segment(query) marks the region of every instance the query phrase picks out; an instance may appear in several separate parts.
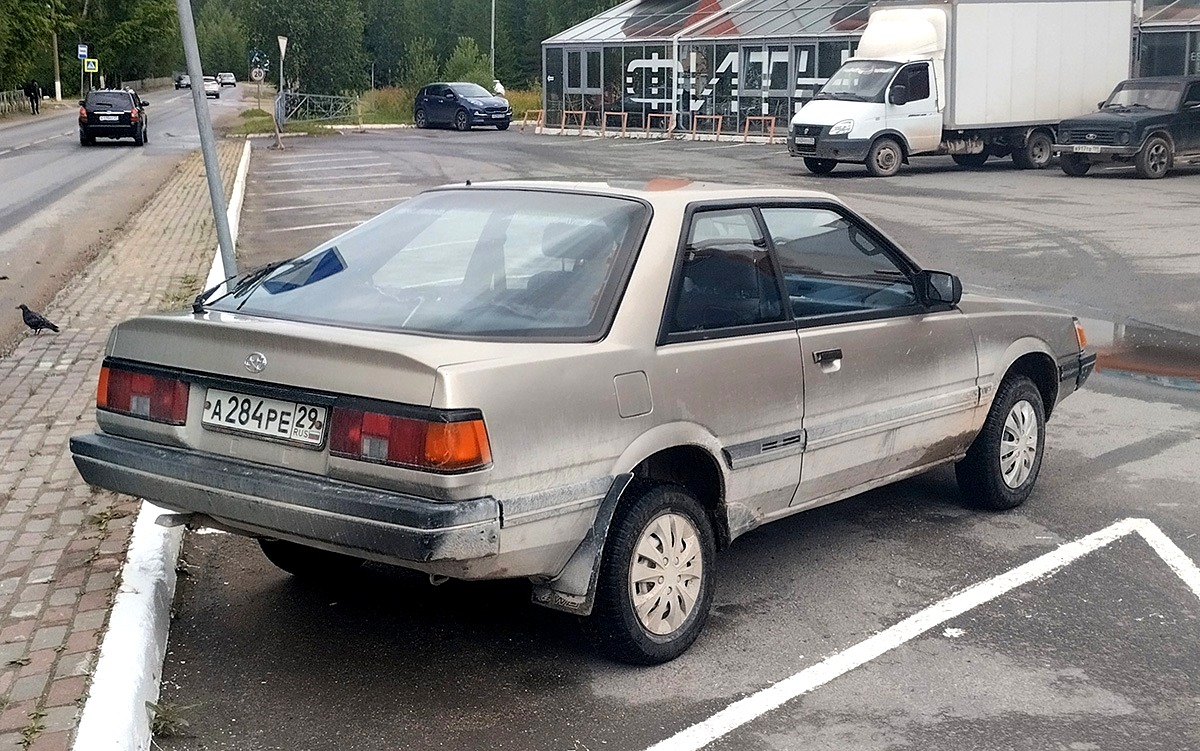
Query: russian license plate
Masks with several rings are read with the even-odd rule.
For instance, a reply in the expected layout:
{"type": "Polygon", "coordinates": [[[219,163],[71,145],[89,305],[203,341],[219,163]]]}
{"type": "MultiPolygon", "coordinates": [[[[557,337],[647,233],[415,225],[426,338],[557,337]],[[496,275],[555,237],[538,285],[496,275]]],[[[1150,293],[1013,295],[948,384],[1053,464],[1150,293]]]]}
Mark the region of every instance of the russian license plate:
{"type": "Polygon", "coordinates": [[[796,139],[796,143],[800,145],[816,145],[816,138],[814,137],[798,136],[796,139]]]}
{"type": "Polygon", "coordinates": [[[315,447],[323,444],[327,421],[327,408],[280,400],[247,395],[210,388],[206,394],[202,422],[206,426],[299,443],[315,447]]]}
{"type": "Polygon", "coordinates": [[[505,117],[505,114],[501,113],[493,113],[490,117],[497,119],[501,119],[505,117]]]}
{"type": "Polygon", "coordinates": [[[1100,146],[1096,145],[1077,145],[1073,146],[1073,153],[1099,154],[1102,151],[1100,146]]]}
{"type": "Polygon", "coordinates": [[[119,120],[119,116],[115,115],[100,115],[99,120],[103,122],[114,122],[119,120]]]}

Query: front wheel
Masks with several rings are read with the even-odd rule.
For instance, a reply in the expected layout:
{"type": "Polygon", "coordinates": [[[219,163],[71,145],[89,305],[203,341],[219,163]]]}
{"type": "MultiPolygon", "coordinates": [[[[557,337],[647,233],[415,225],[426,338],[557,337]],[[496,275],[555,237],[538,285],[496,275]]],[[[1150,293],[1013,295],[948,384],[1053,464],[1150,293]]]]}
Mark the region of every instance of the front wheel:
{"type": "Polygon", "coordinates": [[[332,581],[359,568],[364,561],[358,558],[281,540],[260,538],[259,544],[262,551],[269,561],[279,568],[301,579],[332,581]]]}
{"type": "Polygon", "coordinates": [[[867,155],[866,166],[870,175],[877,177],[888,177],[893,176],[899,172],[903,159],[903,152],[901,146],[895,139],[888,137],[883,137],[873,143],[867,155]]]}
{"type": "Polygon", "coordinates": [[[595,610],[585,623],[600,650],[614,659],[633,664],[650,665],[670,661],[688,649],[704,627],[711,603],[715,538],[708,516],[694,496],[684,488],[669,483],[632,486],[618,508],[605,548],[598,581],[595,610]]]}
{"type": "Polygon", "coordinates": [[[812,173],[818,175],[824,175],[833,171],[837,165],[837,161],[829,159],[824,159],[809,157],[804,157],[803,160],[806,168],[812,173]]]}
{"type": "Polygon", "coordinates": [[[1013,148],[1011,157],[1014,163],[1019,169],[1042,169],[1048,165],[1053,153],[1053,141],[1047,132],[1039,130],[1029,134],[1023,146],[1013,148]]]}
{"type": "Polygon", "coordinates": [[[1145,179],[1156,179],[1164,177],[1170,169],[1172,160],[1172,150],[1169,142],[1160,136],[1154,136],[1149,139],[1135,157],[1134,164],[1137,177],[1145,179]]]}
{"type": "Polygon", "coordinates": [[[1024,503],[1030,495],[1039,472],[1044,450],[1045,408],[1041,394],[1031,379],[1020,375],[1009,375],[1000,385],[982,429],[968,450],[966,457],[956,465],[956,479],[965,501],[976,507],[993,510],[1011,509],[1024,503]]]}
{"type": "Polygon", "coordinates": [[[424,129],[428,127],[428,122],[426,113],[424,109],[417,109],[414,115],[414,123],[417,129],[424,129]]]}
{"type": "Polygon", "coordinates": [[[1065,174],[1075,177],[1080,177],[1086,175],[1092,166],[1090,160],[1086,157],[1081,155],[1070,153],[1060,155],[1060,167],[1065,174]]]}
{"type": "Polygon", "coordinates": [[[952,159],[958,166],[969,168],[979,168],[985,165],[989,155],[986,150],[980,153],[962,154],[953,154],[952,159]]]}
{"type": "Polygon", "coordinates": [[[459,131],[465,131],[470,130],[471,126],[470,117],[465,110],[460,109],[456,113],[453,122],[455,129],[459,131]]]}
{"type": "Polygon", "coordinates": [[[510,122],[506,121],[507,122],[498,123],[496,126],[497,130],[502,131],[507,130],[510,126],[510,122]]]}

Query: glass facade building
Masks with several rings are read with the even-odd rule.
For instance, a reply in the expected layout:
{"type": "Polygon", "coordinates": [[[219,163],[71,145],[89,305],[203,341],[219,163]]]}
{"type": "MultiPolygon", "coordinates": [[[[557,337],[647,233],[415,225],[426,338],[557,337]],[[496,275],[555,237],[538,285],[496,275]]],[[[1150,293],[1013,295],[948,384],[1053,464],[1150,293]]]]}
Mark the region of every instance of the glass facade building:
{"type": "MultiPolygon", "coordinates": [[[[711,131],[715,115],[721,115],[723,132],[740,132],[748,117],[770,117],[783,129],[793,115],[853,52],[868,18],[868,0],[629,0],[543,42],[543,93],[546,124],[557,126],[566,110],[575,124],[583,117],[594,127],[606,112],[625,113],[629,128],[665,128],[672,120],[677,128],[711,131]]],[[[1142,76],[1200,74],[1200,0],[1143,0],[1139,20],[1131,31],[1136,42],[1135,73],[1142,76]]]]}

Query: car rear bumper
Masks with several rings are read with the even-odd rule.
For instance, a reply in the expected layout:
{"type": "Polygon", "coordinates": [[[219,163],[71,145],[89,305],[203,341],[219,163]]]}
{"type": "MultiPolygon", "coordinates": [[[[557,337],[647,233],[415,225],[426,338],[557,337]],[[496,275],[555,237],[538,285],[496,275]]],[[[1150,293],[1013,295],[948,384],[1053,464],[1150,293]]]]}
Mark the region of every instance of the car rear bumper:
{"type": "MultiPolygon", "coordinates": [[[[439,563],[452,564],[495,556],[499,552],[500,510],[498,501],[487,497],[464,501],[441,502],[226,457],[98,433],[76,436],[70,442],[74,461],[82,477],[91,485],[142,498],[173,511],[209,518],[218,527],[243,534],[278,538],[349,554],[437,572],[439,563]]],[[[470,574],[460,566],[451,565],[446,572],[462,576],[470,574]]]]}
{"type": "Polygon", "coordinates": [[[139,131],[141,126],[137,124],[89,124],[85,125],[81,124],[79,127],[81,134],[90,137],[99,137],[114,138],[135,137],[139,131]]]}

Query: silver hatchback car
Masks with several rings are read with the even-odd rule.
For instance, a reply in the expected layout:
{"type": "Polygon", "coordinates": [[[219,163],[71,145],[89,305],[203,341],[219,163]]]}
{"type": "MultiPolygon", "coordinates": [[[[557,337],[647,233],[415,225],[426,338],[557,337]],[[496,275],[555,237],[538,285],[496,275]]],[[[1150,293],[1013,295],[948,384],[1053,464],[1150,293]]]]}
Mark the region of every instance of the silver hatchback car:
{"type": "Polygon", "coordinates": [[[369,559],[410,567],[440,579],[529,578],[537,603],[582,615],[604,651],[620,660],[650,664],[673,659],[698,637],[712,602],[715,553],[757,526],[955,461],[964,500],[987,510],[1013,508],[1029,497],[1043,460],[1045,419],[1088,377],[1096,360],[1071,314],[1018,301],[963,295],[956,276],[922,269],[875,227],[828,194],[656,181],[647,184],[498,183],[431,190],[290,261],[252,272],[200,296],[190,312],[136,318],[116,326],[109,340],[97,392],[99,432],[72,440],[75,462],[88,483],[147,499],[176,512],[165,523],[211,526],[257,538],[269,560],[297,576],[334,577],[369,559]]]}

